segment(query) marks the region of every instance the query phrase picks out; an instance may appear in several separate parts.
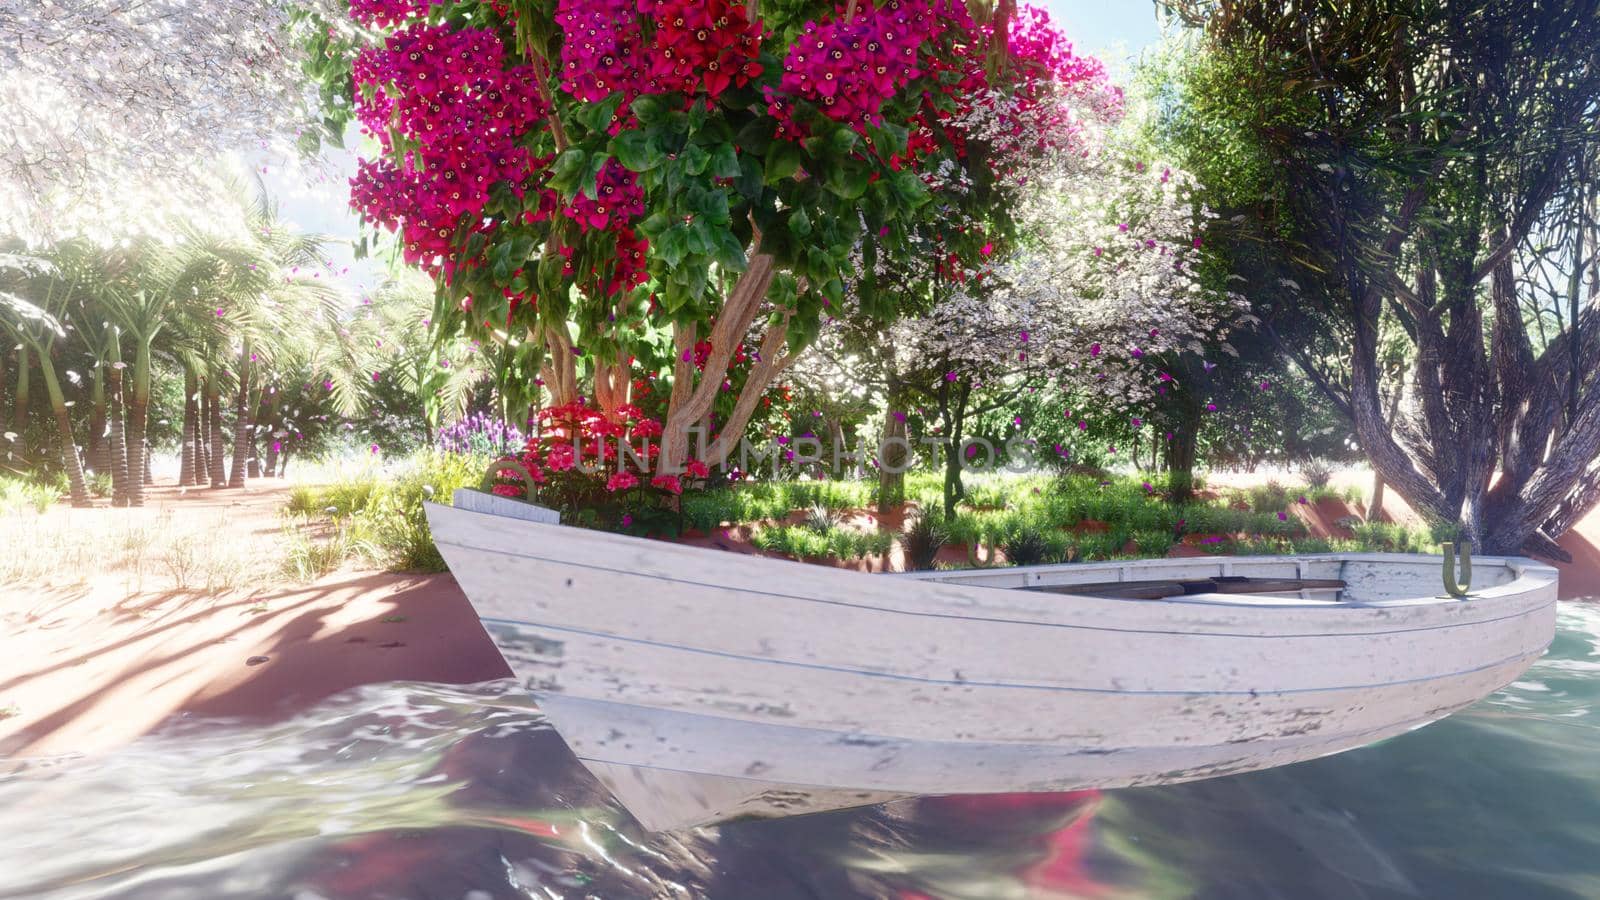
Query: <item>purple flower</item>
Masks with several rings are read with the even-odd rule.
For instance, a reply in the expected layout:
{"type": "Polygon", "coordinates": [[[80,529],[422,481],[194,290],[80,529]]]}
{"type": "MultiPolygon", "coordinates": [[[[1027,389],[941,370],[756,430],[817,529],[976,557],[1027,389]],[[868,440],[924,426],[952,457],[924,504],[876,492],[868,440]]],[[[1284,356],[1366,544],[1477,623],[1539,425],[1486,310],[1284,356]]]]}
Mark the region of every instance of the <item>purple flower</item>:
{"type": "Polygon", "coordinates": [[[1277,517],[1279,521],[1286,522],[1288,517],[1286,512],[1281,511],[1277,513],[1277,517]]]}

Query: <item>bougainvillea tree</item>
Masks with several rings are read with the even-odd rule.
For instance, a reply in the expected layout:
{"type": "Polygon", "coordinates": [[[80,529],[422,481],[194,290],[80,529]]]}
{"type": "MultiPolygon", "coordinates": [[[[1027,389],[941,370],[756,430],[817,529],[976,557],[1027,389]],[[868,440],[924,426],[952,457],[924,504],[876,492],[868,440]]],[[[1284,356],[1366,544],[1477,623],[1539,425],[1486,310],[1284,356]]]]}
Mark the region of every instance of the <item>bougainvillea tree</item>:
{"type": "Polygon", "coordinates": [[[863,258],[896,260],[920,252],[942,173],[980,171],[979,180],[992,182],[997,158],[1049,149],[1026,145],[1032,122],[1052,119],[1067,70],[1038,19],[1013,16],[1004,2],[975,21],[959,0],[853,0],[846,4],[714,0],[514,0],[436,4],[422,0],[355,0],[350,13],[369,32],[352,66],[356,114],[383,152],[360,165],[352,200],[369,221],[397,233],[406,259],[434,276],[439,287],[435,325],[513,349],[560,407],[588,396],[602,415],[616,419],[646,382],[664,403],[661,470],[681,470],[694,456],[717,461],[733,449],[766,390],[831,317],[862,315],[889,321],[899,312],[895,295],[846,289],[863,258]],[[1016,48],[1043,45],[1043,67],[1017,65],[1016,48]],[[1010,145],[973,126],[1008,122],[1010,145]],[[1030,101],[985,114],[982,107],[1019,95],[1030,101]],[[689,444],[697,426],[712,436],[704,451],[689,444]]]}

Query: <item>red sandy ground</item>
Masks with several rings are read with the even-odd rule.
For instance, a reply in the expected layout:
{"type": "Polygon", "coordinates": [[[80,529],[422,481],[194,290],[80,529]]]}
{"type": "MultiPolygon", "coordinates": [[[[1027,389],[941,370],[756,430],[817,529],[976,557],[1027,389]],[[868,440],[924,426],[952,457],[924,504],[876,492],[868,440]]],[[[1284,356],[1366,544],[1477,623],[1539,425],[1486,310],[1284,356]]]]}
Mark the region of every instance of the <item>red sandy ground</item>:
{"type": "MultiPolygon", "coordinates": [[[[313,583],[207,597],[174,592],[129,595],[123,578],[75,577],[72,587],[0,585],[0,757],[97,751],[132,740],[175,714],[267,721],[305,709],[332,694],[361,685],[401,679],[465,684],[510,675],[452,577],[342,570],[313,583]]],[[[177,517],[228,514],[225,527],[262,541],[269,554],[287,489],[271,484],[233,491],[156,489],[149,501],[177,517]]],[[[1600,597],[1600,514],[1560,541],[1576,560],[1562,568],[1562,597],[1600,597]]],[[[1297,509],[1314,534],[1337,533],[1336,520],[1351,511],[1340,502],[1297,509]]],[[[745,534],[738,530],[686,538],[689,543],[751,553],[745,534]]],[[[1411,512],[1392,493],[1384,511],[1399,520],[1411,512]]],[[[857,527],[899,528],[893,516],[880,522],[861,514],[857,527]]],[[[0,517],[0,552],[20,552],[4,544],[6,520],[0,517]]],[[[116,516],[127,513],[106,508],[91,515],[116,516]]]]}

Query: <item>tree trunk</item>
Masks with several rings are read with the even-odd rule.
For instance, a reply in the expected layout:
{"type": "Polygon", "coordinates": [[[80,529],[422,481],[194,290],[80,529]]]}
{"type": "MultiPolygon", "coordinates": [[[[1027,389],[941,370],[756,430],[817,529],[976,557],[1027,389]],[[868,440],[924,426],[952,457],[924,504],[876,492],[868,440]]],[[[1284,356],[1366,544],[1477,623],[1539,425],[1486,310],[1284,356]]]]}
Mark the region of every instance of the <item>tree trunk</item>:
{"type": "Polygon", "coordinates": [[[91,506],[84,476],[74,438],[67,405],[55,373],[55,364],[48,353],[39,353],[41,370],[54,414],[58,431],[62,460],[68,477],[71,502],[73,507],[86,507],[91,506]]]}
{"type": "MultiPolygon", "coordinates": [[[[694,375],[693,356],[697,329],[690,323],[674,327],[674,374],[659,459],[660,472],[679,473],[688,458],[691,428],[705,418],[714,404],[735,353],[763,304],[775,271],[775,258],[759,251],[759,238],[750,252],[748,266],[731,288],[709,336],[710,351],[698,378],[694,375]]],[[[711,462],[720,462],[737,443],[761,394],[790,358],[780,358],[784,327],[770,324],[761,344],[761,358],[748,377],[736,401],[735,410],[707,454],[711,462]]]]}
{"type": "Polygon", "coordinates": [[[143,485],[148,486],[154,484],[153,471],[149,439],[145,439],[141,454],[143,469],[142,477],[143,485]]]}
{"type": "Polygon", "coordinates": [[[29,425],[31,368],[29,363],[30,355],[26,346],[18,346],[16,351],[17,363],[17,373],[15,382],[14,409],[12,419],[12,429],[17,436],[11,443],[10,451],[25,462],[28,455],[27,430],[29,425]]]}
{"type": "Polygon", "coordinates": [[[110,471],[113,483],[113,507],[127,507],[130,501],[130,491],[123,403],[122,372],[119,366],[110,371],[109,400],[110,426],[109,444],[110,458],[110,471]]]}
{"type": "Polygon", "coordinates": [[[198,431],[196,421],[198,414],[196,395],[198,391],[198,379],[194,372],[186,367],[184,375],[184,401],[180,458],[179,486],[188,486],[195,480],[198,431]]]}
{"type": "Polygon", "coordinates": [[[89,426],[87,456],[91,470],[97,475],[103,475],[109,471],[110,454],[107,439],[107,406],[105,392],[105,385],[107,365],[102,361],[96,365],[93,373],[91,387],[91,408],[89,426]]]}
{"type": "Polygon", "coordinates": [[[197,386],[198,394],[196,401],[195,467],[192,473],[192,485],[205,486],[208,482],[208,474],[210,467],[211,450],[209,429],[210,415],[210,401],[208,391],[208,382],[203,378],[198,380],[197,386]]]}
{"type": "Polygon", "coordinates": [[[150,352],[148,344],[141,342],[137,354],[134,370],[133,396],[129,407],[126,438],[126,451],[128,459],[128,494],[129,506],[143,507],[147,446],[146,434],[149,402],[150,368],[150,352]]]}
{"type": "Polygon", "coordinates": [[[1385,489],[1385,482],[1381,472],[1374,470],[1371,500],[1367,512],[1366,521],[1370,523],[1381,521],[1384,516],[1383,510],[1385,489]]]}
{"type": "Polygon", "coordinates": [[[1171,440],[1165,442],[1164,451],[1167,473],[1168,497],[1173,504],[1183,504],[1192,502],[1194,481],[1193,472],[1197,457],[1199,431],[1203,422],[1203,408],[1199,391],[1186,387],[1177,399],[1178,413],[1171,440]]]}
{"type": "Polygon", "coordinates": [[[250,432],[248,437],[249,441],[246,473],[248,478],[257,479],[261,477],[262,471],[259,442],[260,434],[261,409],[264,398],[259,390],[252,395],[250,402],[250,407],[252,411],[250,432]]]}
{"type": "Polygon", "coordinates": [[[211,488],[221,488],[227,486],[224,455],[224,437],[221,412],[221,396],[214,383],[209,386],[206,398],[208,407],[206,428],[210,445],[208,449],[208,473],[211,488]]]}
{"type": "Polygon", "coordinates": [[[227,485],[230,489],[244,487],[246,462],[250,454],[250,437],[253,430],[253,411],[249,402],[250,386],[250,344],[248,340],[243,345],[239,362],[238,381],[238,392],[235,407],[232,459],[227,485]]]}

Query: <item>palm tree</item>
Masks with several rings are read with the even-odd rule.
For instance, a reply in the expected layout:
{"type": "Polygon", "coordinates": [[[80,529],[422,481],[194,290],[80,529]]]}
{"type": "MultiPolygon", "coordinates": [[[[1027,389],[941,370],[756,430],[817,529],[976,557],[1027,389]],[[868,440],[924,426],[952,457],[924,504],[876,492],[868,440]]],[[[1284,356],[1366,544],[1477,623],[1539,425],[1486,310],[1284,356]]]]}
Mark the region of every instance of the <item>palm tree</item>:
{"type": "Polygon", "coordinates": [[[58,342],[67,337],[68,331],[61,321],[83,286],[81,249],[73,244],[56,248],[55,261],[35,256],[8,253],[0,256],[0,326],[37,357],[57,425],[62,461],[68,476],[71,500],[74,507],[91,505],[75,441],[67,402],[60,383],[55,356],[58,342]]]}
{"type": "Polygon", "coordinates": [[[134,353],[131,393],[127,403],[126,451],[129,476],[128,500],[131,506],[143,506],[143,475],[146,470],[147,423],[151,392],[153,349],[156,339],[171,321],[176,309],[186,304],[192,306],[202,295],[202,288],[217,277],[218,261],[185,245],[169,245],[145,240],[138,249],[138,273],[126,287],[107,291],[105,296],[107,311],[111,319],[131,341],[134,353]]]}

